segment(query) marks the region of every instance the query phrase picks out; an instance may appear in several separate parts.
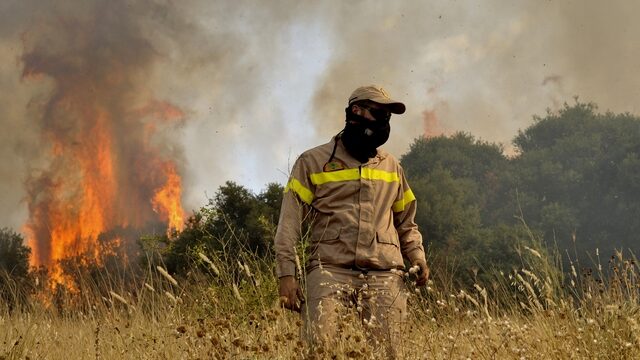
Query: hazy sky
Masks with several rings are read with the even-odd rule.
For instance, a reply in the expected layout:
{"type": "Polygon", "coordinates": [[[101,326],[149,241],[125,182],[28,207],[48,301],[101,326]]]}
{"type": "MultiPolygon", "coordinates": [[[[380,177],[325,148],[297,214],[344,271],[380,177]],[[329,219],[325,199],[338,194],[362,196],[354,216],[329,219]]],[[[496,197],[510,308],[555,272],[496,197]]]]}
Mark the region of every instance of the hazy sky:
{"type": "MultiPolygon", "coordinates": [[[[544,115],[547,108],[556,109],[564,102],[572,102],[575,95],[598,104],[601,110],[638,113],[640,85],[640,23],[636,19],[640,6],[632,1],[499,1],[495,0],[439,1],[206,1],[202,0],[86,1],[45,2],[33,0],[3,0],[0,4],[0,152],[0,225],[20,229],[27,216],[24,182],[29,173],[46,166],[49,146],[39,135],[41,130],[33,123],[35,105],[50,96],[55,84],[47,78],[24,80],[22,56],[43,23],[55,30],[57,24],[74,22],[78,32],[104,31],[124,41],[132,37],[121,35],[124,20],[134,24],[135,38],[144,40],[153,51],[145,75],[136,86],[159,100],[179,106],[186,114],[185,121],[165,134],[180,163],[185,185],[184,202],[187,210],[202,206],[223,182],[230,179],[258,191],[269,181],[286,182],[288,168],[303,150],[326,141],[343,127],[345,102],[355,86],[377,83],[407,105],[407,114],[392,117],[392,136],[385,148],[400,157],[417,136],[465,131],[485,140],[504,143],[507,150],[517,131],[531,125],[533,115],[544,115]],[[105,9],[121,16],[102,19],[105,9]],[[107,23],[98,30],[92,27],[97,20],[107,23]]],[[[56,31],[48,31],[47,38],[62,52],[74,39],[58,40],[56,31]]],[[[125,62],[136,56],[136,51],[116,60],[125,62]]],[[[75,58],[70,62],[91,62],[91,58],[75,58]]]]}

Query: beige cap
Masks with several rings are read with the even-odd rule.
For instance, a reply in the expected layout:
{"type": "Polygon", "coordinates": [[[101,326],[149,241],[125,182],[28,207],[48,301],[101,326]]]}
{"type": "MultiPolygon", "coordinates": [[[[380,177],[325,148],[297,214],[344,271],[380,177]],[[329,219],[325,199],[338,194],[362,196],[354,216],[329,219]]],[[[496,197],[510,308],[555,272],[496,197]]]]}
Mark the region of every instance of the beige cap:
{"type": "Polygon", "coordinates": [[[402,114],[405,112],[406,108],[404,104],[400,102],[391,99],[387,92],[381,87],[373,85],[362,86],[353,91],[353,92],[349,98],[349,105],[357,101],[364,100],[369,100],[385,106],[388,108],[391,113],[402,114]]]}

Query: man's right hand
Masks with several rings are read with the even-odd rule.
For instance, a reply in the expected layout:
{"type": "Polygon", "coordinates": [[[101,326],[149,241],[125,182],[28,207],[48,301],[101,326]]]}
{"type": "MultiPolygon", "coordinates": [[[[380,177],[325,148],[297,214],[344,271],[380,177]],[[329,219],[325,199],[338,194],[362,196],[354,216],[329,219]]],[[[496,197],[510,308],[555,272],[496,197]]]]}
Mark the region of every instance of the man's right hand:
{"type": "Polygon", "coordinates": [[[418,266],[419,268],[416,275],[417,276],[416,281],[416,286],[425,286],[429,278],[430,272],[429,268],[426,262],[422,261],[416,261],[413,266],[418,266]]]}
{"type": "Polygon", "coordinates": [[[301,306],[305,301],[304,296],[302,290],[299,286],[294,276],[285,276],[280,278],[279,279],[279,289],[280,301],[281,305],[288,309],[293,311],[300,312],[301,310],[301,306]]]}

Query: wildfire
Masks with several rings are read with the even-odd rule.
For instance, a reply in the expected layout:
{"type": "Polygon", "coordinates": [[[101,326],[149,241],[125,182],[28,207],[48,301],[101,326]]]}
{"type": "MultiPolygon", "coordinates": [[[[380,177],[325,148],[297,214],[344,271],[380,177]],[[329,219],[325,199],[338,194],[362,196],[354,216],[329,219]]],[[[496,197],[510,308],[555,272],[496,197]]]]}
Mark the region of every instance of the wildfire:
{"type": "MultiPolygon", "coordinates": [[[[181,203],[181,178],[173,161],[150,158],[156,166],[151,169],[125,169],[118,160],[109,111],[98,111],[89,115],[92,125],[85,128],[82,143],[66,142],[60,138],[51,147],[52,167],[39,176],[31,179],[30,218],[26,226],[29,245],[33,251],[31,266],[48,266],[53,280],[58,283],[67,283],[58,264],[60,260],[75,256],[89,256],[98,264],[105,253],[104,244],[99,243],[100,236],[112,229],[132,227],[142,229],[149,222],[160,221],[166,223],[169,229],[182,230],[184,213],[181,203]],[[131,206],[138,213],[128,217],[125,208],[131,206]],[[150,194],[146,203],[139,198],[146,193],[150,194]],[[128,181],[128,176],[140,177],[139,181],[128,181]],[[151,177],[139,171],[150,171],[151,177]],[[136,194],[129,198],[131,190],[136,194]],[[133,174],[126,171],[133,170],[133,174]]],[[[109,239],[118,244],[122,239],[109,239]]],[[[150,154],[149,150],[143,151],[146,157],[150,154]]]]}
{"type": "Polygon", "coordinates": [[[59,38],[70,39],[53,44],[48,42],[46,33],[37,33],[25,41],[23,78],[31,81],[52,80],[53,90],[48,98],[31,104],[36,115],[34,123],[41,131],[42,146],[47,152],[43,166],[33,170],[26,182],[28,196],[29,218],[24,227],[28,242],[32,250],[31,266],[46,266],[54,282],[68,284],[59,261],[73,257],[81,257],[99,264],[103,256],[115,253],[119,246],[136,241],[135,234],[140,234],[162,223],[170,229],[182,230],[184,215],[181,200],[182,191],[177,156],[170,138],[160,136],[172,130],[175,123],[185,117],[181,109],[171,103],[154,99],[144,80],[147,65],[155,54],[145,40],[131,33],[116,41],[111,41],[109,32],[79,32],[75,23],[69,21],[68,28],[57,29],[59,38]]]}

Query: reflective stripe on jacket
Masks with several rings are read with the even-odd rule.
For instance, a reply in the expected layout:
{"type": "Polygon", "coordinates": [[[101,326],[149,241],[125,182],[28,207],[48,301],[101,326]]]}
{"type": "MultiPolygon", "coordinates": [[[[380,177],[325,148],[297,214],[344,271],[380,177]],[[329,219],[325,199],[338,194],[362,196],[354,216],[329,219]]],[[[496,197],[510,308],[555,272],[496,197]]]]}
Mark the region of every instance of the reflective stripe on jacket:
{"type": "Polygon", "coordinates": [[[421,235],[414,220],[416,209],[415,197],[408,185],[401,167],[397,159],[380,148],[378,154],[363,165],[348,154],[341,141],[334,138],[331,142],[306,151],[298,158],[293,167],[290,178],[285,190],[275,242],[278,277],[294,275],[296,270],[295,247],[303,236],[308,236],[306,270],[310,270],[322,264],[344,267],[377,270],[397,268],[404,269],[403,256],[411,263],[425,258],[421,235]],[[324,171],[324,166],[329,161],[336,141],[337,145],[332,162],[339,165],[335,171],[324,171]],[[310,234],[303,234],[303,222],[311,220],[310,234]]]}

